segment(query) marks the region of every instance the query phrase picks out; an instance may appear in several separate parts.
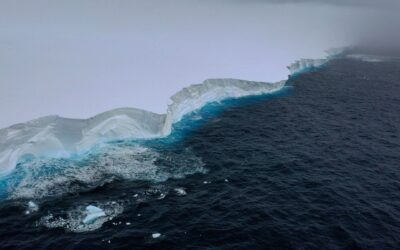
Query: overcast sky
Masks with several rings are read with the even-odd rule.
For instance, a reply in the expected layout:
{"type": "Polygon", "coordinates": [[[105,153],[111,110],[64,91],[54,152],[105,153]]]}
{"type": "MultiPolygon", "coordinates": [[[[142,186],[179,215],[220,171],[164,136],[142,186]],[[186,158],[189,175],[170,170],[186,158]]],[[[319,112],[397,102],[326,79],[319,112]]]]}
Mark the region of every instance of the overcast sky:
{"type": "Polygon", "coordinates": [[[242,3],[249,2],[253,2],[276,3],[280,4],[285,3],[294,3],[298,4],[303,3],[314,3],[321,4],[336,5],[357,6],[371,6],[386,7],[396,5],[398,4],[398,0],[224,0],[227,1],[231,1],[244,2],[242,3]]]}
{"type": "Polygon", "coordinates": [[[311,0],[307,1],[239,0],[198,0],[88,1],[81,0],[49,1],[26,1],[2,0],[0,7],[0,128],[49,114],[78,118],[86,118],[107,110],[120,107],[137,107],[164,114],[170,96],[182,88],[191,84],[199,83],[208,78],[237,78],[249,80],[274,81],[285,79],[288,73],[286,66],[296,59],[304,57],[313,58],[322,57],[325,49],[352,44],[357,40],[368,25],[379,19],[378,7],[387,7],[392,1],[379,0],[380,6],[369,6],[378,1],[366,0],[311,0]]]}

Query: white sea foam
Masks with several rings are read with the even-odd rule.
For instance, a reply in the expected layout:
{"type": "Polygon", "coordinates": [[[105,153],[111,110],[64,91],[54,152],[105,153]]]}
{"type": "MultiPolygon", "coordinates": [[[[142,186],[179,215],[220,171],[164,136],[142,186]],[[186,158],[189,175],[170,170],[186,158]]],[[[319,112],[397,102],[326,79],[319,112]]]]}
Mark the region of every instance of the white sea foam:
{"type": "Polygon", "coordinates": [[[88,214],[87,206],[79,206],[71,209],[56,216],[50,213],[46,216],[42,217],[38,223],[38,225],[41,225],[51,229],[54,228],[62,228],[67,231],[76,233],[92,231],[101,228],[104,223],[113,219],[117,216],[123,212],[124,208],[122,203],[111,202],[99,203],[98,206],[102,208],[97,211],[103,215],[99,216],[94,219],[89,222],[91,223],[85,223],[85,219],[87,218],[88,214]]]}
{"type": "MultiPolygon", "coordinates": [[[[199,157],[196,157],[189,149],[176,153],[161,153],[139,145],[132,145],[104,144],[95,149],[94,152],[78,158],[68,160],[53,158],[34,159],[23,163],[15,172],[16,178],[8,181],[8,199],[40,199],[44,197],[59,196],[69,193],[92,188],[103,185],[116,179],[129,181],[140,180],[150,181],[156,183],[165,181],[170,178],[181,178],[187,175],[198,173],[205,173],[204,164],[199,157]],[[173,162],[169,162],[172,157],[173,162]]],[[[155,198],[163,198],[168,192],[168,190],[160,191],[161,189],[151,189],[147,191],[146,196],[154,194],[155,198]]]]}

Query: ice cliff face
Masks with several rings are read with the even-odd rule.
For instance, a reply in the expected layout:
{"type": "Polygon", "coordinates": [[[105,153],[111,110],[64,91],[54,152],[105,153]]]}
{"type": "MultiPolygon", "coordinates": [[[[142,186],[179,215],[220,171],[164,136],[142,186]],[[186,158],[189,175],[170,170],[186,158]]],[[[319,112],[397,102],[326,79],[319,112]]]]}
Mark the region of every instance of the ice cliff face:
{"type": "Polygon", "coordinates": [[[67,157],[73,153],[87,150],[96,143],[114,139],[137,138],[149,138],[159,136],[166,115],[160,115],[145,111],[132,108],[124,108],[106,112],[86,120],[80,119],[71,119],[54,116],[43,117],[23,124],[18,124],[5,129],[0,130],[0,176],[8,173],[13,170],[21,158],[28,156],[41,157],[39,156],[60,157],[67,157]]]}
{"type": "Polygon", "coordinates": [[[346,52],[346,51],[351,48],[332,48],[326,51],[326,57],[322,59],[301,59],[296,61],[286,68],[290,71],[290,75],[294,76],[292,75],[300,74],[311,69],[314,69],[322,66],[330,60],[339,56],[346,52]]]}
{"type": "Polygon", "coordinates": [[[328,62],[328,59],[302,59],[300,60],[299,60],[289,66],[288,65],[289,72],[290,70],[290,75],[294,75],[299,74],[310,69],[317,68],[328,62]]]}
{"type": "Polygon", "coordinates": [[[282,81],[275,83],[271,83],[248,81],[233,79],[209,79],[200,84],[195,84],[183,89],[171,97],[172,103],[169,105],[166,116],[166,120],[163,129],[163,135],[167,135],[171,133],[172,124],[181,120],[184,115],[200,108],[208,103],[220,101],[229,98],[237,98],[245,96],[256,95],[271,93],[280,89],[283,87],[286,81],[282,81]]]}
{"type": "Polygon", "coordinates": [[[171,97],[172,103],[168,108],[167,114],[158,114],[133,108],[125,108],[112,110],[88,119],[70,119],[57,116],[48,116],[0,130],[0,176],[8,174],[15,168],[19,161],[25,157],[67,157],[75,153],[84,152],[96,144],[105,141],[125,139],[148,139],[166,136],[171,133],[173,124],[181,120],[184,115],[196,110],[208,103],[230,98],[236,98],[251,95],[271,93],[284,87],[285,81],[274,83],[255,82],[231,79],[211,79],[199,84],[189,86],[171,97]]]}

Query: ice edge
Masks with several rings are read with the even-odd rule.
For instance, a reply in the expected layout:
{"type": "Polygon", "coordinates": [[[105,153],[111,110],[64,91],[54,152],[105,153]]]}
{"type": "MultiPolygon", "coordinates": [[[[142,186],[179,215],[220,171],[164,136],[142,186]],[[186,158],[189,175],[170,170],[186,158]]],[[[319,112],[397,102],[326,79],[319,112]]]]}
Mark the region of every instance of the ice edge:
{"type": "MultiPolygon", "coordinates": [[[[281,90],[287,81],[285,80],[274,83],[258,82],[233,79],[208,79],[202,83],[191,85],[181,90],[171,97],[172,103],[168,107],[166,114],[157,114],[147,111],[134,108],[121,108],[108,111],[87,119],[73,119],[56,116],[49,116],[40,118],[24,123],[14,125],[0,130],[0,176],[8,175],[12,171],[23,157],[67,157],[74,153],[86,151],[98,143],[112,140],[129,139],[148,139],[168,136],[172,131],[173,124],[181,120],[184,115],[199,109],[208,103],[234,98],[272,93],[281,90]]],[[[300,74],[310,69],[322,66],[336,55],[340,54],[342,50],[335,49],[329,51],[326,59],[304,59],[297,61],[288,67],[291,75],[300,74]]]]}

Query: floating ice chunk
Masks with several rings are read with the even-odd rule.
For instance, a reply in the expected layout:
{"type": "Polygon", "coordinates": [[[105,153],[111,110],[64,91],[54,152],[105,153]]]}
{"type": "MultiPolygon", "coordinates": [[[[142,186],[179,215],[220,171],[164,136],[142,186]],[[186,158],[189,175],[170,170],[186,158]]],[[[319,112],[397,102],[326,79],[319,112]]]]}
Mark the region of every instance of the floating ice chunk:
{"type": "Polygon", "coordinates": [[[185,196],[187,193],[185,189],[183,188],[175,188],[174,191],[175,191],[177,195],[181,196],[185,196]]]}
{"type": "Polygon", "coordinates": [[[127,227],[128,226],[132,224],[130,222],[126,222],[127,227]]]}
{"type": "Polygon", "coordinates": [[[34,212],[38,211],[39,210],[39,206],[35,203],[33,201],[29,201],[28,203],[28,207],[29,211],[34,212]]]}
{"type": "Polygon", "coordinates": [[[153,239],[159,238],[161,235],[160,233],[153,233],[152,236],[153,239]]]}
{"type": "Polygon", "coordinates": [[[91,205],[90,205],[86,207],[87,216],[83,219],[83,223],[85,224],[89,224],[93,222],[98,218],[106,216],[105,212],[101,209],[95,206],[91,205]]]}
{"type": "Polygon", "coordinates": [[[229,182],[229,180],[227,179],[224,180],[225,182],[229,182]]]}
{"type": "Polygon", "coordinates": [[[111,202],[101,203],[101,208],[92,205],[88,206],[84,206],[74,207],[73,209],[65,211],[67,213],[61,216],[55,217],[51,214],[45,216],[40,219],[39,224],[44,226],[50,229],[57,228],[64,228],[68,232],[73,232],[77,233],[93,231],[99,229],[105,222],[113,220],[115,217],[123,212],[123,206],[118,202],[114,205],[111,204],[111,202]]]}
{"type": "Polygon", "coordinates": [[[37,212],[39,209],[38,205],[32,201],[29,201],[28,204],[28,208],[25,212],[26,215],[28,215],[32,213],[33,212],[37,212]]]}
{"type": "Polygon", "coordinates": [[[161,193],[157,199],[160,200],[165,198],[166,196],[166,194],[162,193],[161,193]]]}

